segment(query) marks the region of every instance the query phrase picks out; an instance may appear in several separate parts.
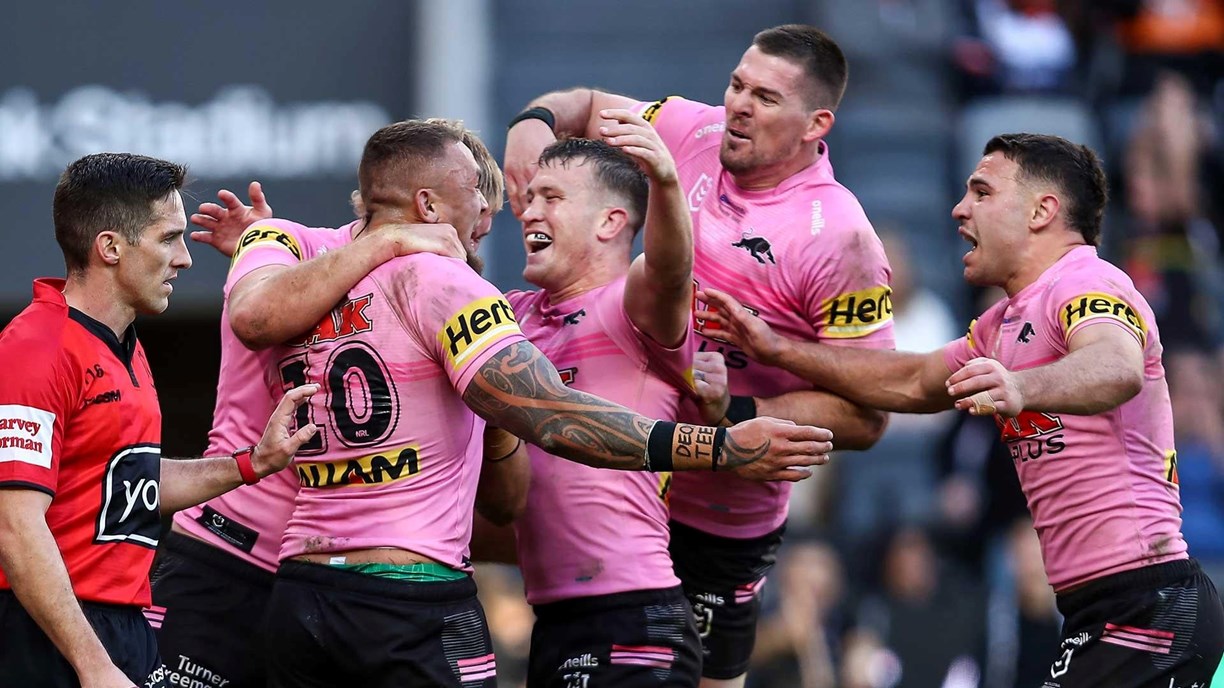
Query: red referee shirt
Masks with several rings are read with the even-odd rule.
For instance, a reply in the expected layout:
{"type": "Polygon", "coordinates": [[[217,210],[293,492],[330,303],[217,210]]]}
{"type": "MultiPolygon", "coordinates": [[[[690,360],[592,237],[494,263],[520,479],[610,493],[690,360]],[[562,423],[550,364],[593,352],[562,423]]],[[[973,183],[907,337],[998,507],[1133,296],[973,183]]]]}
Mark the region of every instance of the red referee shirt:
{"type": "MultiPolygon", "coordinates": [[[[77,598],[89,601],[145,606],[150,603],[149,573],[160,530],[159,497],[161,413],[147,360],[131,326],[121,343],[107,326],[67,306],[62,293],[64,280],[36,279],[33,302],[0,333],[0,360],[5,370],[0,376],[0,487],[35,488],[54,498],[45,518],[62,554],[77,598]]],[[[0,588],[9,588],[8,580],[0,570],[0,588]]]]}

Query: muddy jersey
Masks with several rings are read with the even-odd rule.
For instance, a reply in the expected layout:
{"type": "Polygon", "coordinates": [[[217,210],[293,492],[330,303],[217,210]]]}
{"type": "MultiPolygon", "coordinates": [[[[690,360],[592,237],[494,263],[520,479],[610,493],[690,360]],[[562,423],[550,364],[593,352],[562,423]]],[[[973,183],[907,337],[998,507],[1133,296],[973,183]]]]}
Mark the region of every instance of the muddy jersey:
{"type": "MultiPolygon", "coordinates": [[[[245,347],[230,328],[228,318],[230,290],[242,279],[257,269],[273,265],[288,267],[350,242],[355,222],[339,229],[311,228],[286,220],[270,219],[256,222],[241,237],[226,280],[220,333],[221,355],[216,402],[206,456],[222,456],[259,442],[268,419],[283,391],[282,385],[268,386],[265,371],[273,367],[277,359],[273,349],[253,351],[245,347]]],[[[241,487],[175,515],[174,523],[190,534],[252,564],[274,572],[278,564],[281,539],[292,508],[298,481],[293,471],[285,470],[266,477],[258,483],[241,487]]]]}
{"type": "Polygon", "coordinates": [[[1187,557],[1187,545],[1182,537],[1171,406],[1161,358],[1162,347],[1153,312],[1125,273],[1098,257],[1094,247],[1082,246],[1070,251],[1030,285],[991,307],[970,325],[969,334],[944,348],[945,361],[953,372],[975,357],[993,357],[1013,372],[1050,364],[1068,355],[1071,337],[1086,327],[1116,327],[1134,337],[1144,349],[1144,384],[1138,395],[1112,410],[1091,416],[1025,411],[1014,418],[996,417],[1017,470],[1040,539],[1048,579],[1056,591],[1121,571],[1187,557]]]}
{"type": "MultiPolygon", "coordinates": [[[[669,539],[667,497],[671,474],[600,469],[562,459],[530,445],[532,476],[525,513],[515,521],[518,555],[528,601],[532,604],[679,585],[668,552],[669,539]]],[[[682,389],[691,389],[692,335],[675,348],[664,348],[635,327],[624,308],[626,279],[622,278],[556,305],[550,302],[546,291],[512,292],[507,295],[525,335],[555,365],[567,385],[621,404],[651,418],[675,419],[682,389]]]]}
{"type": "MultiPolygon", "coordinates": [[[[739,188],[719,160],[719,146],[725,126],[725,109],[674,97],[654,103],[640,103],[639,110],[656,128],[675,159],[693,218],[695,247],[694,275],[698,288],[715,288],[730,294],[786,337],[833,345],[878,348],[893,348],[890,272],[881,243],[855,197],[835,180],[825,145],[817,162],[771,189],[752,191],[739,188]]],[[[682,523],[725,538],[752,538],[774,531],[785,521],[791,483],[750,483],[729,474],[679,473],[674,478],[671,501],[672,517],[682,523]]],[[[742,350],[719,339],[715,326],[699,320],[694,323],[699,351],[720,351],[726,359],[731,394],[768,397],[813,386],[786,371],[752,362],[742,350]]],[[[698,420],[695,408],[689,406],[685,420],[698,420]]]]}
{"type": "Polygon", "coordinates": [[[460,260],[425,254],[396,258],[375,269],[350,290],[344,302],[300,341],[278,349],[273,381],[284,389],[312,381],[322,387],[307,404],[307,417],[321,429],[313,445],[297,453],[292,469],[301,483],[280,553],[283,559],[302,554],[385,547],[415,552],[457,569],[469,569],[468,550],[475,495],[481,465],[485,423],[466,406],[461,397],[483,363],[500,350],[523,339],[510,307],[499,291],[460,260]]]}
{"type": "MultiPolygon", "coordinates": [[[[0,332],[0,357],[7,368],[0,376],[0,488],[33,489],[52,496],[45,520],[60,551],[75,595],[82,600],[114,604],[147,606],[150,601],[149,572],[160,535],[160,464],[161,414],[151,371],[133,326],[127,327],[122,340],[106,325],[66,305],[63,279],[36,279],[33,302],[0,332]]],[[[11,586],[0,569],[0,590],[11,586]]]]}

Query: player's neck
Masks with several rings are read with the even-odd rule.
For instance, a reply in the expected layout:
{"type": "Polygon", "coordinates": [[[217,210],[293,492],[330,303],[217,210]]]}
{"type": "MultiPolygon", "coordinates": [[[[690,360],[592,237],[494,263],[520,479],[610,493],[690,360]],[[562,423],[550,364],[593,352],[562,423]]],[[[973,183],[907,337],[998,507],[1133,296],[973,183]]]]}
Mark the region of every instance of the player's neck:
{"type": "Polygon", "coordinates": [[[1003,287],[1010,298],[1015,297],[1018,293],[1038,280],[1048,270],[1068,253],[1075,249],[1086,245],[1082,239],[1069,239],[1052,245],[1031,248],[1026,256],[1017,263],[1021,266],[1003,287]]]}
{"type": "Polygon", "coordinates": [[[626,274],[628,270],[628,264],[613,265],[600,261],[594,261],[561,285],[543,289],[548,294],[548,301],[550,305],[558,305],[592,290],[605,286],[626,274]]]}
{"type": "Polygon", "coordinates": [[[135,309],[124,303],[117,293],[112,282],[96,272],[92,273],[77,273],[68,276],[63,294],[67,305],[104,324],[114,332],[117,338],[122,339],[122,335],[135,319],[135,309]]]}

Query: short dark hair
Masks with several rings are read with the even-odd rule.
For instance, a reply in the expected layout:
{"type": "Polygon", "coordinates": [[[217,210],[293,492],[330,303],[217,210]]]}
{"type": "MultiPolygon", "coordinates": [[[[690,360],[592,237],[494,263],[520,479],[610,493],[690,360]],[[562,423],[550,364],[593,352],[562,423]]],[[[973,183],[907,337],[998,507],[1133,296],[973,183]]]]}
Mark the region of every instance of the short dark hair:
{"type": "Polygon", "coordinates": [[[582,138],[566,138],[557,141],[544,149],[539,158],[539,166],[555,164],[565,166],[576,160],[585,161],[593,166],[595,179],[605,188],[624,197],[630,217],[630,223],[634,232],[640,229],[645,220],[649,188],[647,177],[634,160],[627,154],[602,141],[582,138]]]}
{"type": "Polygon", "coordinates": [[[153,203],[182,188],[186,177],[186,167],[173,162],[127,153],[99,153],[82,157],[69,165],[60,177],[55,190],[53,204],[53,221],[56,239],[61,248],[69,274],[83,271],[88,264],[91,248],[98,235],[104,231],[116,231],[130,244],[136,244],[154,216],[153,203]]]}
{"type": "Polygon", "coordinates": [[[829,36],[813,26],[798,24],[788,24],[764,30],[754,36],[752,44],[768,55],[786,58],[800,65],[808,77],[810,85],[805,94],[805,100],[810,108],[836,110],[843,96],[848,80],[848,65],[845,57],[837,43],[829,36]]]}
{"type": "Polygon", "coordinates": [[[1059,189],[1064,200],[1064,210],[1067,224],[1081,234],[1088,245],[1099,245],[1103,217],[1108,198],[1106,175],[1099,159],[1092,149],[1056,136],[1026,133],[996,135],[984,146],[983,155],[1000,152],[1009,160],[1015,162],[1024,178],[1051,183],[1059,189]]]}
{"type": "Polygon", "coordinates": [[[464,129],[461,124],[450,120],[406,120],[388,125],[375,132],[366,143],[358,171],[360,191],[368,213],[371,205],[379,199],[370,197],[381,195],[375,192],[381,179],[390,176],[397,187],[405,183],[412,185],[421,183],[421,173],[429,169],[445,152],[449,144],[463,142],[464,129]]]}

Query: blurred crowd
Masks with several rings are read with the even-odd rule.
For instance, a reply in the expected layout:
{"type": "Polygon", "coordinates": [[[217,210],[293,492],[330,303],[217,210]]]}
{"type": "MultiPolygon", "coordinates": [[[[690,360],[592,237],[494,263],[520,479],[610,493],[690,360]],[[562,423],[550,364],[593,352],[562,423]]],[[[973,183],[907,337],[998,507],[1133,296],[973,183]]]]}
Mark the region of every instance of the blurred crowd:
{"type": "MultiPolygon", "coordinates": [[[[1007,688],[1040,686],[1058,644],[1060,621],[1015,472],[992,419],[950,412],[926,417],[894,416],[886,436],[871,451],[844,453],[794,494],[787,540],[770,579],[748,687],[843,688],[1007,688]]],[[[1224,172],[1224,0],[940,0],[959,3],[958,30],[947,42],[945,69],[956,75],[954,97],[963,113],[1021,95],[1026,107],[1047,102],[1052,113],[1072,113],[1083,140],[1098,149],[1110,170],[1112,197],[1102,255],[1125,268],[1158,315],[1175,418],[1183,523],[1190,550],[1219,585],[1224,584],[1224,267],[1221,254],[1224,172]]],[[[913,257],[919,232],[875,218],[892,266],[897,348],[927,352],[959,336],[970,319],[1002,293],[953,294],[923,284],[913,257]]],[[[512,567],[485,566],[477,578],[497,646],[503,685],[520,686],[532,619],[512,567]]],[[[918,0],[864,0],[888,20],[924,4],[918,0]]],[[[995,129],[1015,120],[996,108],[995,129]]],[[[843,149],[833,163],[855,153],[843,149]]],[[[968,174],[954,158],[955,174],[968,174]]]]}

